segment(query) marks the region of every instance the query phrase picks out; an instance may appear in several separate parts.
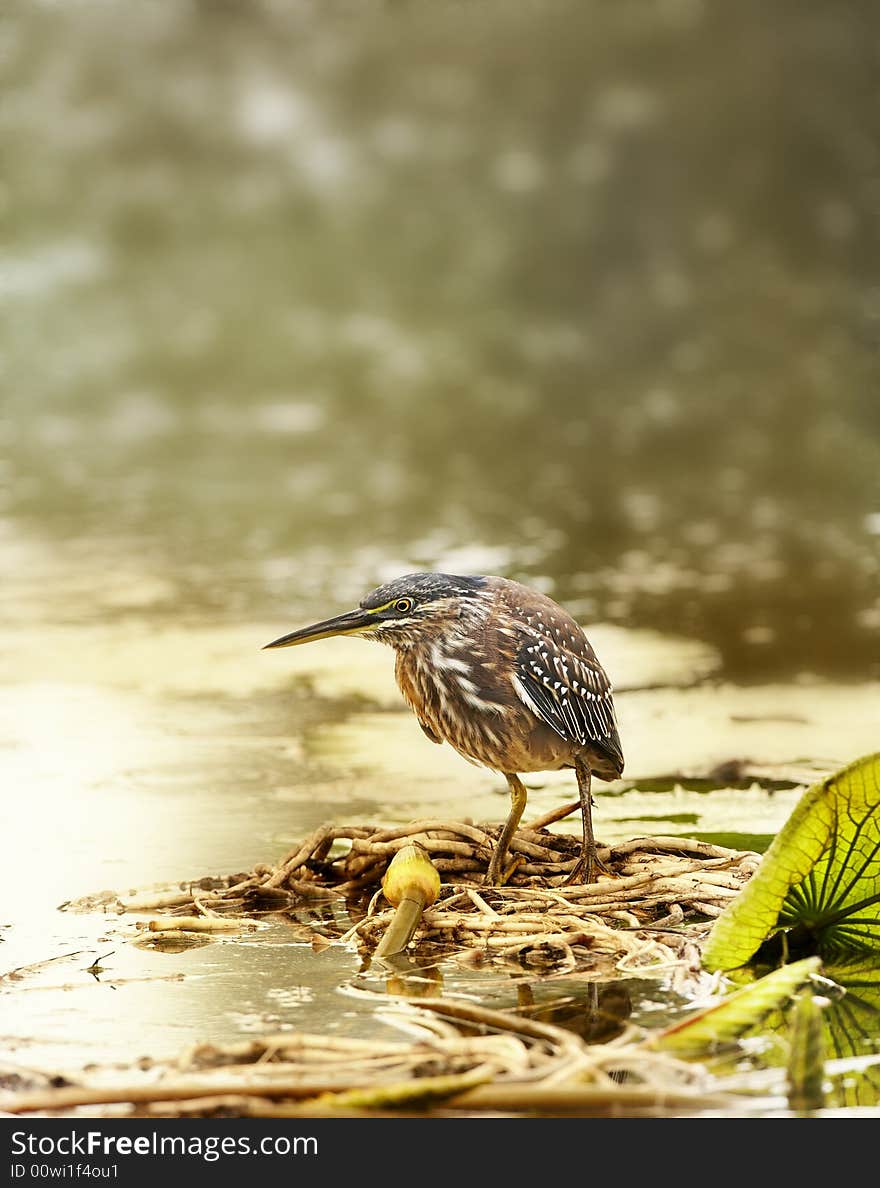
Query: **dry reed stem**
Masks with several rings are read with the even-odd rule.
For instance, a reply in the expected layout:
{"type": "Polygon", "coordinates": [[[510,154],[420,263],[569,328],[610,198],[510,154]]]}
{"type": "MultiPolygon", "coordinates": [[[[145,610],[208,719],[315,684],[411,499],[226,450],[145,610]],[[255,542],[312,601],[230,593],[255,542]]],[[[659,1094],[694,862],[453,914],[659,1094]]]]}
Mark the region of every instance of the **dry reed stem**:
{"type": "Polygon", "coordinates": [[[175,930],[204,933],[206,932],[233,931],[245,929],[255,929],[259,927],[259,922],[245,917],[230,918],[218,916],[216,913],[208,916],[194,916],[166,917],[162,919],[151,919],[141,926],[152,932],[175,930]]]}

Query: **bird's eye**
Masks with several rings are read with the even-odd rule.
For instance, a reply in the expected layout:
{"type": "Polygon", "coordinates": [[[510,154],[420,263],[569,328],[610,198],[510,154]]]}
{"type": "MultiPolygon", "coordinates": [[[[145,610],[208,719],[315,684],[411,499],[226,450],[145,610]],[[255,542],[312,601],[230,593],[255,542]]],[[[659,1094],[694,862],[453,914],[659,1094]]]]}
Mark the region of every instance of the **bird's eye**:
{"type": "Polygon", "coordinates": [[[394,605],[395,606],[395,610],[401,613],[407,613],[412,610],[413,604],[413,600],[409,598],[403,598],[396,601],[394,605]]]}

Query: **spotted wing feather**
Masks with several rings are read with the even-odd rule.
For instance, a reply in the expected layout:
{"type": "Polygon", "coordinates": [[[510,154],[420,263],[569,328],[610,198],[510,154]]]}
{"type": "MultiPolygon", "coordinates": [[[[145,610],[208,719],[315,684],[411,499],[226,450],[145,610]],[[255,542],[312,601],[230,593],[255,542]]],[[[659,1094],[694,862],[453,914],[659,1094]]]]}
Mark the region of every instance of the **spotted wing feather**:
{"type": "Polygon", "coordinates": [[[564,646],[539,632],[524,641],[518,652],[515,685],[521,698],[543,721],[564,738],[576,744],[603,752],[618,772],[622,771],[623,761],[612,699],[612,686],[584,635],[569,635],[572,647],[564,646]]]}

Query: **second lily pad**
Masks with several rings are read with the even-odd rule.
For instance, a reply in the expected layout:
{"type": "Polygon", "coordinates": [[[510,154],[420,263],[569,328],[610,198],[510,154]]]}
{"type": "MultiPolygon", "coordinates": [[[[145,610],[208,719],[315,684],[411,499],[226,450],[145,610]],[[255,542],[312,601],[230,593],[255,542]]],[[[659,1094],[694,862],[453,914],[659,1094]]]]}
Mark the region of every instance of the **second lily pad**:
{"type": "Polygon", "coordinates": [[[830,955],[880,948],[880,752],[861,758],[808,790],[772,843],[752,879],[716,921],[703,952],[703,963],[709,970],[731,970],[747,963],[767,939],[783,932],[789,948],[803,948],[830,955]]]}

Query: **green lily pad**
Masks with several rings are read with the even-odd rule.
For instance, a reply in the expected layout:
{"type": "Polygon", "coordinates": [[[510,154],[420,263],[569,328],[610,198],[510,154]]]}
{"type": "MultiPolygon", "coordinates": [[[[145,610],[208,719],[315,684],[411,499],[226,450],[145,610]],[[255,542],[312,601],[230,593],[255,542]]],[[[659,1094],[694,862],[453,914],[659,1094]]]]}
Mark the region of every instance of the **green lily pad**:
{"type": "Polygon", "coordinates": [[[688,1052],[709,1050],[715,1045],[732,1040],[765,1019],[767,1015],[792,997],[796,990],[821,969],[821,960],[816,956],[783,967],[734,992],[722,1001],[665,1030],[649,1040],[647,1046],[655,1049],[688,1052]]]}
{"type": "Polygon", "coordinates": [[[769,938],[783,934],[786,950],[808,950],[831,956],[880,948],[880,752],[860,759],[808,789],[768,849],[755,875],[716,921],[703,952],[703,965],[710,970],[731,970],[746,964],[769,938]]]}

